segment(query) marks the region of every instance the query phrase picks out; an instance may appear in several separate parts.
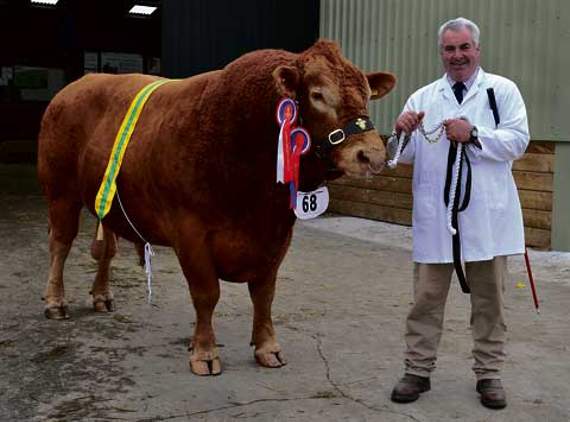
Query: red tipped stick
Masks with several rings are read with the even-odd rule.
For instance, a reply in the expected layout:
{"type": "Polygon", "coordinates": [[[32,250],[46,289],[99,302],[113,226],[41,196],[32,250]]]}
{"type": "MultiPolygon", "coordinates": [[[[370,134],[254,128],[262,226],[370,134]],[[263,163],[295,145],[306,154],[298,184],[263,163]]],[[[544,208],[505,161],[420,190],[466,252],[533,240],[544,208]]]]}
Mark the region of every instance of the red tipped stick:
{"type": "Polygon", "coordinates": [[[527,272],[528,275],[531,288],[534,304],[536,312],[539,313],[539,303],[533,276],[531,268],[527,250],[525,246],[525,254],[524,254],[527,272]]]}

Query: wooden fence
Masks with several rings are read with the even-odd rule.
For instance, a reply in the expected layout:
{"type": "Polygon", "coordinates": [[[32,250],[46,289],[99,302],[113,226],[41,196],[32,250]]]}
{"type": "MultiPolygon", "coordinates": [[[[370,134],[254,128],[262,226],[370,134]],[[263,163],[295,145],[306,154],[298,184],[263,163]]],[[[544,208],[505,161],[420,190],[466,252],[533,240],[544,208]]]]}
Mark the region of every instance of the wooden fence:
{"type": "MultiPolygon", "coordinates": [[[[333,212],[411,226],[412,200],[411,188],[412,168],[407,165],[400,165],[394,170],[386,170],[379,176],[367,179],[357,179],[341,178],[329,184],[331,199],[329,210],[333,212]]],[[[526,242],[528,246],[544,249],[550,249],[553,194],[554,143],[532,141],[523,158],[514,162],[513,173],[520,197],[524,217],[526,242]]]]}

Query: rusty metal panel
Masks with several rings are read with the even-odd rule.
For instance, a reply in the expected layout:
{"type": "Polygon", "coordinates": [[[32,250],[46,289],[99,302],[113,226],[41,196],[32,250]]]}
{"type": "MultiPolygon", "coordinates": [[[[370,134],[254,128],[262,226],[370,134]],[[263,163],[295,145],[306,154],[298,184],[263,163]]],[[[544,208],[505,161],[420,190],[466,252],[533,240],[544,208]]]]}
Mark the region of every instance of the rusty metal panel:
{"type": "Polygon", "coordinates": [[[444,21],[461,15],[476,22],[481,30],[481,66],[488,72],[500,74],[516,82],[522,93],[528,109],[532,138],[539,140],[570,141],[570,83],[566,75],[570,66],[570,0],[321,0],[320,37],[337,40],[348,58],[367,71],[382,70],[394,72],[398,78],[397,88],[384,99],[375,103],[372,108],[374,119],[382,133],[389,133],[407,97],[417,89],[441,76],[442,72],[437,45],[437,31],[444,21]]]}

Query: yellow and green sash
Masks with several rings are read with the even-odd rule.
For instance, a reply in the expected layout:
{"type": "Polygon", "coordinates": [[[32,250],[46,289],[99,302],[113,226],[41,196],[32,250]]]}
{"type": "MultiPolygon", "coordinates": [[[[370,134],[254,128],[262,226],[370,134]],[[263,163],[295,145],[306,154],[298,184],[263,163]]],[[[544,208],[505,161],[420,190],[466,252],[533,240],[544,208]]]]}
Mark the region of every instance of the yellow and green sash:
{"type": "Polygon", "coordinates": [[[100,222],[110,210],[116,191],[116,179],[118,175],[126,149],[145,104],[153,92],[159,87],[164,84],[173,81],[168,79],[162,79],[153,82],[147,85],[137,93],[124,117],[119,130],[116,136],[103,179],[95,199],[95,210],[100,222]]]}

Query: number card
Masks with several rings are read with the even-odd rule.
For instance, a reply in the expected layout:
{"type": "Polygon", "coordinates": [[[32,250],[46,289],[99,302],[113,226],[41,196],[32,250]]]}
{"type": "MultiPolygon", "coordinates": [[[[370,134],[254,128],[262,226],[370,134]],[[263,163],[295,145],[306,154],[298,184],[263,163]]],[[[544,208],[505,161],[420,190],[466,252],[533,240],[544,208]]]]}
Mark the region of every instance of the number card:
{"type": "Polygon", "coordinates": [[[299,219],[304,220],[315,218],[325,212],[328,207],[329,199],[328,187],[324,186],[310,192],[305,192],[297,191],[297,202],[295,210],[295,214],[299,219]]]}

